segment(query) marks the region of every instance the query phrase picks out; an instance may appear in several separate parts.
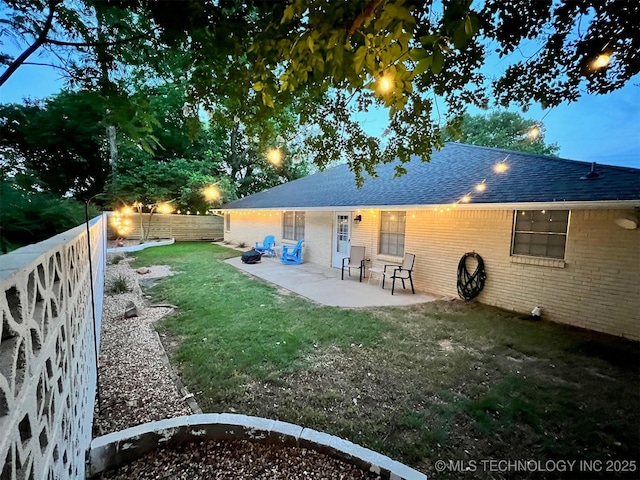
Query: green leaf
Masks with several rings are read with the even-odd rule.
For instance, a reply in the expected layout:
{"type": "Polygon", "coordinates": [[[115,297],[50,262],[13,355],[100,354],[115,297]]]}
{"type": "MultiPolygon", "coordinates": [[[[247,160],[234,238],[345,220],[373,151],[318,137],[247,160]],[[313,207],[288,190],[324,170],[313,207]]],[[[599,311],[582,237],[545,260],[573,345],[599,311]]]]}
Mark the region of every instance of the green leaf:
{"type": "Polygon", "coordinates": [[[473,26],[472,23],[471,18],[468,14],[465,19],[464,26],[464,30],[465,34],[469,37],[471,37],[474,32],[473,26]]]}
{"type": "Polygon", "coordinates": [[[385,63],[391,64],[395,64],[397,61],[402,55],[402,50],[399,44],[395,43],[391,45],[391,47],[387,50],[388,52],[388,62],[385,63]]]}
{"type": "Polygon", "coordinates": [[[338,42],[339,32],[335,30],[333,30],[327,42],[327,45],[328,47],[332,47],[338,42]]]}
{"type": "Polygon", "coordinates": [[[421,48],[414,48],[409,51],[409,58],[414,61],[417,62],[429,56],[427,52],[423,49],[421,48]]]}
{"type": "Polygon", "coordinates": [[[147,153],[151,155],[153,155],[154,151],[152,147],[149,142],[148,143],[145,139],[141,139],[140,144],[141,148],[147,153]]]}
{"type": "Polygon", "coordinates": [[[432,58],[433,57],[429,56],[422,59],[417,63],[416,67],[413,72],[414,76],[420,75],[421,74],[430,69],[432,64],[432,58]]]}
{"type": "Polygon", "coordinates": [[[405,92],[409,94],[413,93],[413,83],[410,81],[406,81],[405,83],[404,81],[404,86],[405,92]]]}
{"type": "Polygon", "coordinates": [[[434,74],[439,74],[442,70],[444,66],[444,56],[440,50],[435,50],[434,53],[432,57],[432,61],[431,70],[434,74]]]}
{"type": "Polygon", "coordinates": [[[428,57],[429,56],[426,51],[422,48],[412,48],[409,52],[409,58],[415,62],[418,62],[424,58],[428,57]]]}
{"type": "Polygon", "coordinates": [[[353,65],[356,72],[361,72],[364,66],[365,57],[367,52],[367,47],[363,45],[359,47],[354,55],[354,61],[353,65]]]}
{"type": "Polygon", "coordinates": [[[434,35],[428,35],[420,37],[420,41],[424,47],[433,47],[434,43],[441,37],[434,35]]]}
{"type": "Polygon", "coordinates": [[[375,55],[373,54],[367,54],[365,57],[365,64],[367,68],[370,72],[373,72],[376,68],[375,59],[375,55]]]}
{"type": "Polygon", "coordinates": [[[374,25],[374,29],[377,31],[382,31],[386,29],[389,25],[391,23],[392,19],[388,14],[388,13],[385,8],[382,12],[375,20],[374,25]]]}
{"type": "Polygon", "coordinates": [[[393,3],[387,3],[383,9],[392,17],[398,19],[396,20],[401,20],[408,23],[415,23],[415,18],[413,17],[408,9],[393,3]]]}
{"type": "Polygon", "coordinates": [[[469,16],[471,23],[472,27],[472,31],[471,35],[473,35],[479,32],[480,30],[480,21],[479,17],[475,14],[470,14],[469,16]]]}
{"type": "Polygon", "coordinates": [[[413,38],[412,34],[408,32],[404,32],[398,37],[398,41],[403,48],[408,49],[411,42],[413,38]]]}
{"type": "Polygon", "coordinates": [[[262,94],[262,98],[263,104],[269,107],[273,108],[274,106],[273,100],[271,96],[272,95],[270,95],[263,91],[262,94]]]}
{"type": "Polygon", "coordinates": [[[464,48],[467,44],[469,40],[469,37],[466,32],[466,22],[463,26],[462,22],[456,29],[453,35],[453,43],[455,48],[460,50],[464,48]]]}
{"type": "Polygon", "coordinates": [[[295,12],[295,8],[293,4],[291,4],[285,8],[280,24],[283,24],[293,19],[293,16],[295,12]]]}

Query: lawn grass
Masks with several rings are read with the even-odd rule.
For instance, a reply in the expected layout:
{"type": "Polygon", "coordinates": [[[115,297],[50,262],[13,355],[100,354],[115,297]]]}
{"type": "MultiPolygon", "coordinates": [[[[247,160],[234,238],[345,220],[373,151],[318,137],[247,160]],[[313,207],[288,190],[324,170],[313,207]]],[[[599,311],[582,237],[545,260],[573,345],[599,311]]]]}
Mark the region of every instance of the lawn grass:
{"type": "MultiPolygon", "coordinates": [[[[491,459],[521,460],[536,459],[581,459],[638,461],[640,446],[640,410],[639,347],[637,343],[554,324],[525,321],[513,313],[474,303],[442,302],[406,307],[351,309],[320,306],[252,278],[222,262],[240,252],[215,245],[183,243],[136,252],[136,266],[167,264],[180,274],[161,280],[147,292],[156,300],[178,305],[178,312],[158,325],[174,364],[205,412],[229,411],[280,419],[334,434],[390,456],[431,475],[437,459],[460,461],[491,459]]],[[[436,478],[558,478],[558,473],[545,475],[538,472],[488,472],[476,470],[472,474],[446,471],[436,478]]],[[[576,472],[559,475],[568,478],[619,478],[604,469],[600,472],[576,472]]],[[[637,478],[637,470],[619,477],[637,478]]]]}

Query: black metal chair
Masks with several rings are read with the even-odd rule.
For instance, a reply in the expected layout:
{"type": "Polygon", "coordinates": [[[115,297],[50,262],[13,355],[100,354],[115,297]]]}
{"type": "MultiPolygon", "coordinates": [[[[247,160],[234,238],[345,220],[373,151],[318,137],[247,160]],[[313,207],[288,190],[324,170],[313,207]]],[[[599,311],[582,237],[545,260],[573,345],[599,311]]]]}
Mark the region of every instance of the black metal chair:
{"type": "Polygon", "coordinates": [[[382,284],[382,288],[384,289],[385,280],[388,276],[392,281],[392,295],[394,294],[395,280],[399,278],[402,282],[404,288],[406,288],[405,284],[405,280],[409,279],[413,295],[415,292],[412,277],[412,273],[414,266],[416,256],[413,254],[406,253],[404,257],[402,265],[384,265],[382,284]],[[390,271],[386,271],[388,267],[390,271]]]}
{"type": "Polygon", "coordinates": [[[363,275],[365,274],[365,247],[361,246],[350,246],[350,256],[342,259],[342,280],[344,280],[344,272],[347,268],[350,276],[351,276],[351,270],[352,268],[360,270],[360,276],[359,281],[362,282],[363,275]]]}

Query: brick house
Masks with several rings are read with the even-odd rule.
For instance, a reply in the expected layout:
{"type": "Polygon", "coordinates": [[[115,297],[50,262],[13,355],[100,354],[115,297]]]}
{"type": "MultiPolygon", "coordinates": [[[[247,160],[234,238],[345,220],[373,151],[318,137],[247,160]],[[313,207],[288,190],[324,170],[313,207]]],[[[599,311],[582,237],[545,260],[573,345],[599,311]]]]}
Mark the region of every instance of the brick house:
{"type": "Polygon", "coordinates": [[[546,319],[633,339],[640,340],[640,231],[637,227],[640,202],[640,169],[609,166],[449,142],[442,150],[433,153],[430,164],[416,159],[406,165],[408,174],[394,179],[394,164],[379,166],[377,178],[367,178],[362,189],[356,188],[354,176],[345,164],[240,199],[224,206],[226,240],[252,244],[268,234],[275,234],[278,245],[291,244],[304,237],[304,261],[337,268],[351,245],[365,245],[369,268],[400,262],[405,252],[417,254],[414,278],[417,289],[437,295],[457,296],[457,265],[464,253],[475,251],[483,257],[488,278],[478,301],[527,314],[537,305],[546,319]]]}

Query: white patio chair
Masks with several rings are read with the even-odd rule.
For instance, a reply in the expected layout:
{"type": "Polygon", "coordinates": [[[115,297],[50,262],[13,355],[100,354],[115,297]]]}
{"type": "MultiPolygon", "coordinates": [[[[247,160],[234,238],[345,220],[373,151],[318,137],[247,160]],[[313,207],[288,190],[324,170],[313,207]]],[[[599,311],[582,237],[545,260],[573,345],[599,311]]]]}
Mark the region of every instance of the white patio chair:
{"type": "Polygon", "coordinates": [[[362,282],[363,275],[365,275],[365,247],[361,246],[350,246],[350,253],[349,257],[343,258],[342,261],[342,280],[344,280],[344,272],[346,268],[349,272],[349,276],[351,276],[351,269],[359,269],[359,281],[362,282]]]}
{"type": "Polygon", "coordinates": [[[385,265],[383,272],[382,287],[384,290],[384,283],[387,276],[392,280],[392,295],[394,294],[395,280],[398,279],[402,280],[403,288],[406,288],[405,284],[405,280],[408,279],[411,285],[412,293],[415,294],[412,278],[412,273],[414,266],[416,256],[413,254],[406,253],[404,257],[402,265],[385,265]],[[390,271],[386,271],[388,267],[390,271]]]}

